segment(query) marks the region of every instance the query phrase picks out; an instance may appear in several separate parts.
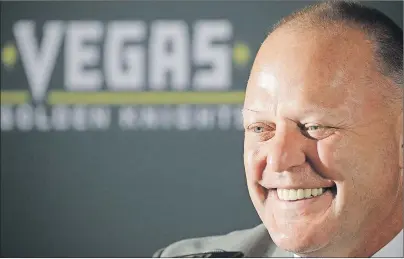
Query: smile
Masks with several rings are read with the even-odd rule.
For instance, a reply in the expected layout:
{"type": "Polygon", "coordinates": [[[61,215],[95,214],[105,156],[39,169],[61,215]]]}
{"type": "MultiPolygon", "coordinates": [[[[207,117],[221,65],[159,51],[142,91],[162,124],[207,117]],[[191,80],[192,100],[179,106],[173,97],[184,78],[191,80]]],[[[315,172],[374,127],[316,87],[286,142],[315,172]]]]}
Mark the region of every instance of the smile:
{"type": "Polygon", "coordinates": [[[336,185],[329,187],[307,188],[266,188],[261,185],[262,190],[263,189],[266,199],[270,193],[272,197],[277,197],[281,201],[292,201],[307,200],[315,198],[323,195],[329,193],[331,197],[335,197],[337,193],[337,189],[336,185]]]}
{"type": "Polygon", "coordinates": [[[308,199],[316,197],[321,195],[329,189],[332,189],[330,188],[314,188],[310,189],[276,189],[278,196],[279,200],[292,201],[297,200],[308,199]]]}

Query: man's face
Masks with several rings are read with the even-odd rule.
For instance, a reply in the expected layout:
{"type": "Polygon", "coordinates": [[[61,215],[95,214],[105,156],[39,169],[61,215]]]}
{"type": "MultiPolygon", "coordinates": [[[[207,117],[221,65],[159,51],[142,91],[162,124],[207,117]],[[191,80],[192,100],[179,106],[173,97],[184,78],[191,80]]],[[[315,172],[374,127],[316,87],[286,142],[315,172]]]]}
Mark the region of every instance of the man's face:
{"type": "Polygon", "coordinates": [[[287,29],[278,29],[267,38],[258,53],[249,79],[243,113],[245,130],[244,159],[248,188],[253,204],[275,243],[282,248],[301,254],[314,254],[318,251],[328,251],[329,256],[335,253],[341,255],[345,251],[336,249],[353,249],[358,242],[363,242],[366,233],[370,233],[393,213],[398,207],[402,209],[402,175],[399,168],[399,141],[397,137],[397,119],[399,115],[392,112],[388,105],[384,105],[380,89],[385,89],[389,82],[377,72],[371,45],[359,31],[337,27],[332,33],[316,30],[300,33],[287,29]]]}

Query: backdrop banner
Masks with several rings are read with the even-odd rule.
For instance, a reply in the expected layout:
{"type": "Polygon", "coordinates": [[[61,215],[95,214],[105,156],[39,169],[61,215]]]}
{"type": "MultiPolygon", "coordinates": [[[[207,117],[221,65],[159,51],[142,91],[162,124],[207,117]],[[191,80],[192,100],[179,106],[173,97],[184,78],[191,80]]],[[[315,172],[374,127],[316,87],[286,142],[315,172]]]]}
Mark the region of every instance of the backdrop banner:
{"type": "MultiPolygon", "coordinates": [[[[241,112],[249,72],[258,48],[275,23],[284,16],[313,2],[301,1],[58,1],[25,2],[1,2],[1,255],[7,257],[127,257],[150,256],[158,249],[180,239],[209,235],[224,234],[234,230],[253,227],[260,222],[250,201],[245,183],[242,152],[243,144],[243,126],[241,112]]],[[[364,3],[382,10],[402,26],[402,1],[364,3]]]]}

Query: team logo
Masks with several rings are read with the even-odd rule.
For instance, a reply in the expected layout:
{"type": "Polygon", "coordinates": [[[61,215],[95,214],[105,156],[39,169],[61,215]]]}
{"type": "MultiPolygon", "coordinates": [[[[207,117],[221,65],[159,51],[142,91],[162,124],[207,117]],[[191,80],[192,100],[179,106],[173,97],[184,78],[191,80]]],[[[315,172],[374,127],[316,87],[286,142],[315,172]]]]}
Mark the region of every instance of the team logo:
{"type": "Polygon", "coordinates": [[[251,55],[249,47],[245,42],[236,40],[232,23],[227,20],[198,20],[190,24],[182,20],[157,20],[147,23],[143,21],[47,21],[41,24],[31,20],[19,20],[12,25],[13,38],[3,44],[1,56],[2,62],[2,72],[11,78],[13,74],[23,75],[25,79],[16,81],[26,84],[16,86],[6,80],[2,81],[1,90],[1,131],[29,131],[106,130],[116,126],[122,130],[204,130],[219,129],[226,130],[242,128],[240,111],[244,96],[243,90],[234,90],[233,72],[248,68],[251,55]]]}

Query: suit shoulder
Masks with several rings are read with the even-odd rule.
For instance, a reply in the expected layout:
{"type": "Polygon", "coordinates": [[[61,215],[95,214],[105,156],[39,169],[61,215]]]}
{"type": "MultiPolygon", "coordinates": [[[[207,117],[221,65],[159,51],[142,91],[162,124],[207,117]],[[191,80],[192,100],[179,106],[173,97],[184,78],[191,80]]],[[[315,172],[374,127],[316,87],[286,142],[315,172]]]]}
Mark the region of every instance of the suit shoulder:
{"type": "Polygon", "coordinates": [[[233,231],[227,234],[197,238],[186,239],[174,243],[163,249],[161,249],[154,254],[154,257],[167,257],[182,256],[190,254],[209,252],[221,250],[228,251],[239,251],[250,257],[255,254],[258,256],[265,255],[269,248],[271,241],[265,227],[262,224],[253,228],[249,229],[233,231]]]}

